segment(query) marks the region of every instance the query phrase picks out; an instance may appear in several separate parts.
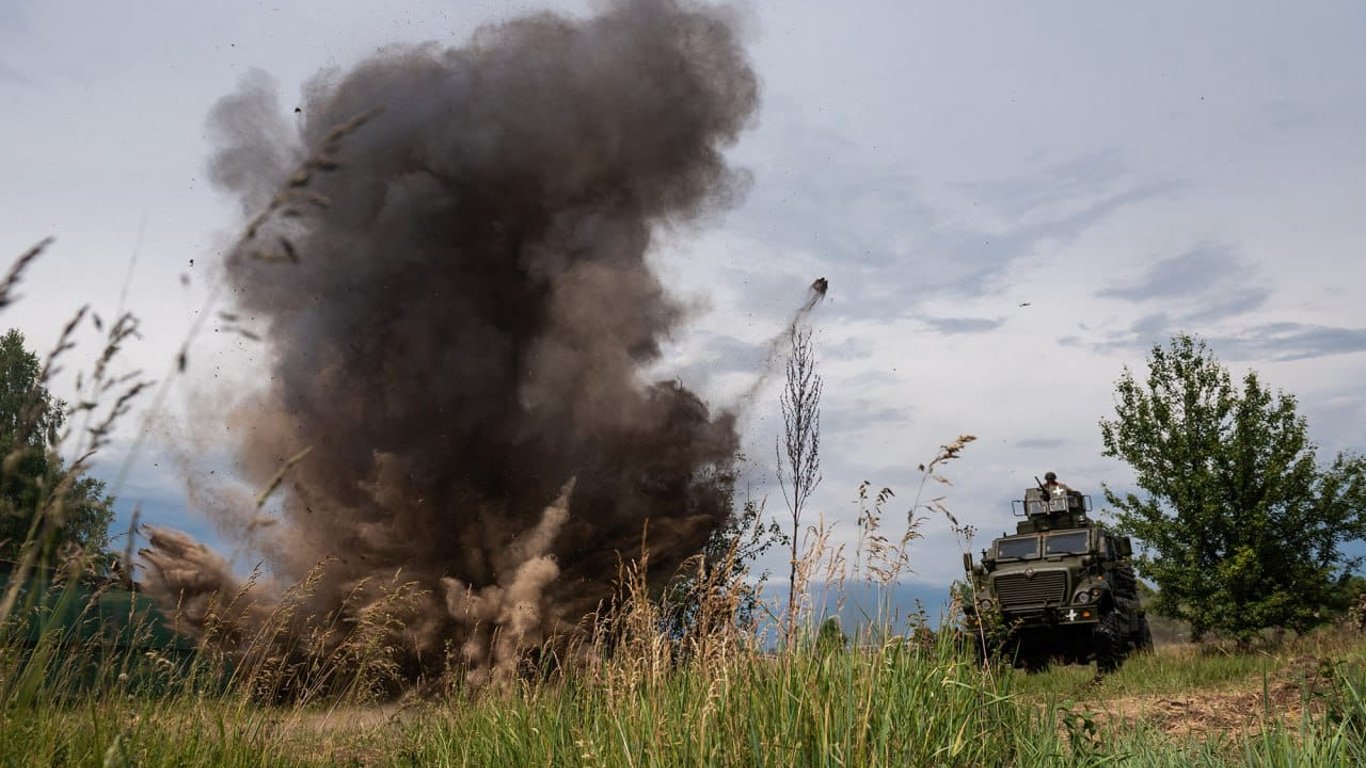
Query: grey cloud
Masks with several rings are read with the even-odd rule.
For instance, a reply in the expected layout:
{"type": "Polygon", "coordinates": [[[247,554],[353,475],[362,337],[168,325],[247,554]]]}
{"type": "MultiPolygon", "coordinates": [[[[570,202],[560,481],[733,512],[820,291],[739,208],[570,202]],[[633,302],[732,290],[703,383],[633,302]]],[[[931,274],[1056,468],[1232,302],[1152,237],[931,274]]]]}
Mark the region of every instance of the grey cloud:
{"type": "Polygon", "coordinates": [[[1159,261],[1150,266],[1139,280],[1126,286],[1117,286],[1100,291],[1098,295],[1138,302],[1153,299],[1197,296],[1208,290],[1211,286],[1247,269],[1242,259],[1227,246],[1211,243],[1202,243],[1182,254],[1159,261]]]}
{"type": "Polygon", "coordinates": [[[1168,333],[1173,326],[1171,318],[1167,312],[1158,312],[1146,315],[1135,322],[1131,329],[1135,334],[1149,336],[1168,333]]]}
{"type": "Polygon", "coordinates": [[[672,379],[686,387],[699,387],[721,376],[729,374],[743,374],[757,379],[761,374],[764,362],[764,351],[760,345],[750,344],[728,336],[708,334],[702,340],[700,355],[669,366],[664,373],[653,374],[672,379]]]}
{"type": "Polygon", "coordinates": [[[1308,419],[1314,440],[1321,448],[1322,455],[1326,457],[1343,450],[1361,451],[1366,448],[1366,440],[1361,433],[1360,426],[1366,419],[1366,394],[1354,388],[1350,382],[1338,390],[1322,396],[1314,403],[1305,403],[1304,412],[1308,419]]]}
{"type": "Polygon", "coordinates": [[[958,185],[955,196],[984,212],[980,218],[946,211],[947,202],[932,197],[913,174],[888,168],[880,158],[869,158],[840,134],[805,124],[799,107],[769,104],[765,119],[773,127],[773,150],[762,157],[741,160],[756,176],[745,207],[730,217],[735,227],[749,236],[788,249],[820,254],[832,264],[830,279],[845,295],[858,297],[856,303],[829,308],[836,315],[911,317],[919,299],[948,290],[977,296],[987,292],[991,278],[1016,259],[1029,255],[1043,242],[1068,242],[1123,207],[1179,190],[1180,181],[1135,178],[1118,151],[1088,155],[1025,174],[958,185]]]}
{"type": "Polygon", "coordinates": [[[1224,298],[1213,303],[1201,310],[1185,316],[1186,322],[1199,323],[1212,322],[1225,318],[1243,314],[1257,310],[1264,305],[1270,296],[1270,290],[1263,288],[1250,288],[1234,290],[1224,298]]]}
{"type": "Polygon", "coordinates": [[[1283,322],[1253,327],[1237,335],[1209,338],[1208,343],[1222,356],[1231,360],[1267,359],[1281,361],[1300,360],[1366,351],[1366,328],[1351,328],[1283,322]]]}
{"type": "Polygon", "coordinates": [[[890,422],[895,423],[908,424],[913,410],[911,406],[891,405],[882,401],[875,401],[868,398],[853,398],[847,401],[832,401],[822,406],[821,422],[824,434],[830,437],[843,434],[853,434],[872,425],[890,422]]]}
{"type": "Polygon", "coordinates": [[[943,318],[925,317],[919,319],[937,332],[944,334],[964,334],[989,332],[1000,328],[1005,322],[1004,318],[959,318],[949,317],[943,318]]]}
{"type": "Polygon", "coordinates": [[[761,345],[752,344],[730,337],[717,335],[709,338],[705,347],[708,353],[708,358],[703,365],[709,373],[752,372],[756,373],[763,362],[764,351],[761,345]]]}
{"type": "MultiPolygon", "coordinates": [[[[686,384],[699,383],[718,375],[738,373],[761,375],[769,350],[766,343],[752,343],[722,334],[705,333],[700,335],[701,358],[676,368],[675,375],[686,384]]],[[[828,339],[819,334],[814,341],[818,360],[863,360],[876,356],[877,350],[873,344],[865,339],[848,337],[836,339],[828,339]]]]}
{"type": "MultiPolygon", "coordinates": [[[[1292,361],[1356,353],[1366,351],[1366,329],[1284,322],[1251,326],[1237,333],[1213,335],[1201,334],[1212,350],[1223,360],[1243,362],[1250,361],[1292,361]]],[[[1075,336],[1062,337],[1057,341],[1064,346],[1087,346],[1099,352],[1113,352],[1119,350],[1143,351],[1188,328],[1182,325],[1182,319],[1174,320],[1163,312],[1143,317],[1126,330],[1108,334],[1103,340],[1089,344],[1075,336]]]]}
{"type": "Polygon", "coordinates": [[[28,9],[24,6],[34,5],[38,3],[22,0],[0,0],[0,39],[19,37],[29,30],[28,9]]]}
{"type": "Polygon", "coordinates": [[[860,429],[868,425],[883,422],[893,422],[908,423],[913,408],[909,406],[899,406],[858,398],[846,408],[826,407],[826,411],[829,415],[829,422],[839,428],[860,429]]]}
{"type": "Polygon", "coordinates": [[[16,68],[0,60],[0,84],[9,84],[26,86],[35,84],[33,78],[16,68]]]}
{"type": "Polygon", "coordinates": [[[853,337],[846,337],[836,341],[817,338],[817,354],[831,360],[864,360],[874,357],[878,351],[873,344],[865,339],[853,337]]]}
{"type": "Polygon", "coordinates": [[[1065,445],[1067,441],[1060,438],[1027,438],[1015,442],[1015,446],[1022,449],[1055,450],[1065,445]]]}
{"type": "Polygon", "coordinates": [[[1312,112],[1300,105],[1285,101],[1275,101],[1262,106],[1261,112],[1266,124],[1277,131],[1287,133],[1315,126],[1320,121],[1312,112]]]}
{"type": "Polygon", "coordinates": [[[1203,242],[1178,255],[1160,260],[1150,265],[1138,278],[1097,292],[1098,296],[1118,299],[1137,304],[1159,304],[1163,309],[1142,316],[1127,331],[1112,335],[1100,348],[1142,346],[1161,341],[1178,329],[1198,329],[1225,319],[1247,314],[1263,307],[1271,295],[1270,289],[1256,283],[1256,272],[1246,259],[1231,245],[1203,242]]]}
{"type": "Polygon", "coordinates": [[[1121,178],[1126,172],[1118,153],[1114,149],[1074,158],[1053,165],[1036,174],[988,181],[971,182],[959,185],[960,189],[1007,217],[1023,218],[1047,207],[1073,204],[1077,199],[1095,198],[1098,180],[1121,178]]]}
{"type": "Polygon", "coordinates": [[[988,232],[982,229],[961,229],[943,236],[945,262],[951,266],[958,287],[978,296],[983,293],[990,278],[1013,260],[1029,254],[1042,242],[1066,243],[1124,207],[1177,191],[1184,183],[1174,179],[1134,179],[1117,149],[1069,159],[1024,175],[967,183],[958,187],[974,205],[979,205],[1004,221],[1019,222],[1004,231],[988,232]]]}
{"type": "MultiPolygon", "coordinates": [[[[939,255],[944,263],[953,265],[954,270],[946,270],[958,288],[974,295],[983,295],[990,278],[1015,259],[1029,255],[1036,245],[1043,242],[1069,242],[1096,224],[1126,206],[1172,192],[1180,186],[1176,181],[1163,181],[1138,184],[1110,192],[1094,192],[1087,199],[1074,201],[1071,210],[1061,211],[1003,233],[985,234],[974,232],[963,232],[939,255]]],[[[1097,186],[1103,186],[1103,180],[1097,179],[1097,186]]]]}

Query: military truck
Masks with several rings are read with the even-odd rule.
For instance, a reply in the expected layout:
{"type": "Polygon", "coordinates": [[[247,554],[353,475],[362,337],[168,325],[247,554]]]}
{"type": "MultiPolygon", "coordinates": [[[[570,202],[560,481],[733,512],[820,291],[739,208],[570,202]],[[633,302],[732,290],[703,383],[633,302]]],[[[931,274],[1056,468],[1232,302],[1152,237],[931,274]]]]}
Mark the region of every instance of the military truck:
{"type": "Polygon", "coordinates": [[[1094,660],[1100,673],[1115,671],[1131,652],[1150,650],[1153,644],[1146,617],[1139,604],[1130,539],[1114,533],[1089,517],[1091,498],[1059,484],[1026,489],[1024,498],[1011,504],[1020,521],[1015,534],[1001,536],[982,552],[981,563],[973,564],[970,553],[963,556],[973,596],[967,610],[969,622],[980,634],[978,644],[984,651],[1011,660],[1017,666],[1033,670],[1045,669],[1050,662],[1087,663],[1094,660]]]}

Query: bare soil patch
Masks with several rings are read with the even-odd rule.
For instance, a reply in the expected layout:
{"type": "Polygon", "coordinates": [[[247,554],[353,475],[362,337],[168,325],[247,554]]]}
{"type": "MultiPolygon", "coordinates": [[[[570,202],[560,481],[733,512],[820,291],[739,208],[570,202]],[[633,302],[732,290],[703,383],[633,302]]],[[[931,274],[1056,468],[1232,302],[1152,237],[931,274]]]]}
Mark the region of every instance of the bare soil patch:
{"type": "Polygon", "coordinates": [[[1241,681],[1234,685],[1211,689],[1200,689],[1177,695],[1135,695],[1106,698],[1101,685],[1087,704],[1094,707],[1097,721],[1114,721],[1132,725],[1154,726],[1171,736],[1182,737],[1230,736],[1235,738],[1257,734],[1271,724],[1292,725],[1307,714],[1321,714],[1331,685],[1329,660],[1313,656],[1300,656],[1265,676],[1241,681]]]}

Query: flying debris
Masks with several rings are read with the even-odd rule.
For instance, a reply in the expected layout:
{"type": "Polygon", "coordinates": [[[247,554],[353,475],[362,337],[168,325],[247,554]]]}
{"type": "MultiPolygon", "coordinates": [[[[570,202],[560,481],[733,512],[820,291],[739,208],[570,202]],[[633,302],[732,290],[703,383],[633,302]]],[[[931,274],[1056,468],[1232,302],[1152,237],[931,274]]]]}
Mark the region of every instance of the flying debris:
{"type": "Polygon", "coordinates": [[[828,289],[828,280],[824,277],[819,277],[813,281],[809,287],[807,299],[794,318],[793,323],[812,310],[816,304],[820,302],[825,296],[828,289]]]}

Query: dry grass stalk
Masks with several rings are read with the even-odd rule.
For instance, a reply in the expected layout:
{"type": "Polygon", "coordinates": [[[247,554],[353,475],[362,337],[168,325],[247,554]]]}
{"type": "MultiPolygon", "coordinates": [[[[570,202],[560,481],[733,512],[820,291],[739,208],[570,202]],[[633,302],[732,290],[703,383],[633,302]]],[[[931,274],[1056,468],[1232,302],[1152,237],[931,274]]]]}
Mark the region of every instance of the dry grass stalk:
{"type": "Polygon", "coordinates": [[[51,237],[46,237],[20,255],[12,264],[5,276],[0,282],[0,311],[18,299],[14,292],[27,270],[55,240],[51,237]]]}
{"type": "Polygon", "coordinates": [[[832,545],[833,528],[821,513],[814,525],[809,526],[803,533],[798,557],[794,561],[792,589],[788,599],[789,613],[785,618],[784,639],[789,650],[795,649],[798,629],[805,626],[807,617],[827,614],[831,607],[828,603],[832,590],[835,595],[834,611],[838,612],[843,606],[843,587],[848,574],[844,544],[832,545]],[[827,586],[822,592],[820,604],[813,604],[810,592],[812,581],[821,581],[827,586]]]}
{"type": "MultiPolygon", "coordinates": [[[[953,486],[952,482],[940,472],[940,466],[959,457],[966,446],[977,439],[973,434],[962,434],[949,444],[941,446],[939,452],[926,464],[921,464],[918,468],[922,475],[915,499],[908,514],[908,520],[914,523],[914,515],[921,510],[942,514],[949,522],[960,544],[964,543],[964,535],[969,545],[973,528],[961,525],[945,504],[946,495],[940,495],[921,503],[926,485],[931,479],[942,485],[953,486]]],[[[968,551],[965,543],[964,552],[968,551]]]]}
{"type": "Polygon", "coordinates": [[[923,522],[922,517],[909,516],[907,526],[896,540],[889,539],[882,531],[885,506],[896,495],[890,488],[884,487],[874,495],[872,507],[868,506],[868,491],[872,484],[865,481],[859,485],[858,495],[860,512],[858,521],[860,532],[854,565],[856,572],[861,568],[865,578],[870,582],[885,587],[895,584],[902,575],[910,572],[909,562],[909,546],[911,542],[921,537],[920,526],[923,522]]]}
{"type": "Polygon", "coordinates": [[[312,447],[308,446],[284,461],[272,477],[265,488],[258,495],[255,501],[256,510],[260,510],[269,498],[279,487],[283,482],[290,469],[298,464],[311,453],[312,447]]]}

